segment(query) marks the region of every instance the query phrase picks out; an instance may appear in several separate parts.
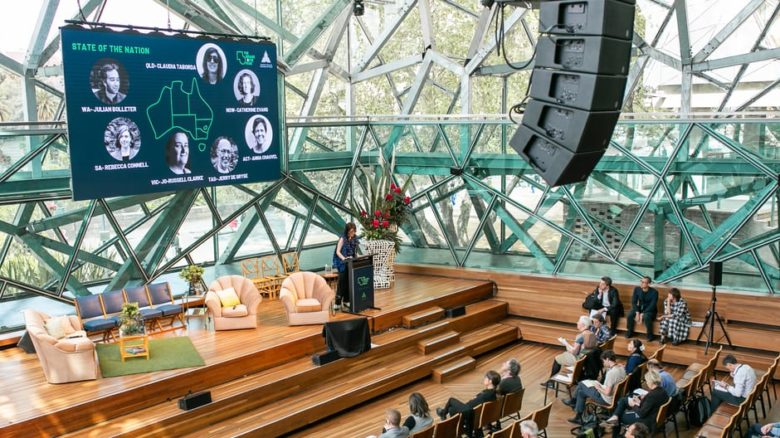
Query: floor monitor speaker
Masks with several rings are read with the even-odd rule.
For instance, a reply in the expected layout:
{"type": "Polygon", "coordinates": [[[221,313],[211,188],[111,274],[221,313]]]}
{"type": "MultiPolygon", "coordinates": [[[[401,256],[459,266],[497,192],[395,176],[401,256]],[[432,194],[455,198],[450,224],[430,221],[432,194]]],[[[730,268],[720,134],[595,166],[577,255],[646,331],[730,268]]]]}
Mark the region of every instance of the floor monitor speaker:
{"type": "Polygon", "coordinates": [[[212,402],[211,394],[210,391],[201,391],[203,392],[191,393],[186,395],[182,398],[178,400],[178,404],[180,409],[185,410],[190,410],[207,404],[212,402]]]}
{"type": "Polygon", "coordinates": [[[460,306],[454,308],[446,309],[445,313],[448,318],[450,318],[462,316],[466,314],[466,311],[465,306],[460,306]]]}
{"type": "Polygon", "coordinates": [[[319,366],[327,364],[336,360],[340,358],[339,352],[335,351],[328,351],[321,353],[315,353],[312,357],[312,361],[314,365],[319,366]]]}

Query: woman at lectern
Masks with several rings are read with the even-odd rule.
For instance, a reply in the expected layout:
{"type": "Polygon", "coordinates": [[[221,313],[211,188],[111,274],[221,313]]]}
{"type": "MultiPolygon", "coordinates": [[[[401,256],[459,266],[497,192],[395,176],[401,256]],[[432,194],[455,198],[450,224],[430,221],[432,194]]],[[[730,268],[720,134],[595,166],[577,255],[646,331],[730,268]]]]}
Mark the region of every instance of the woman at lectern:
{"type": "Polygon", "coordinates": [[[335,308],[340,308],[342,302],[350,298],[346,296],[348,288],[348,279],[346,269],[346,260],[355,256],[359,241],[356,235],[356,225],[351,222],[346,224],[343,235],[339,238],[336,249],[334,251],[332,265],[338,269],[339,275],[335,308]]]}

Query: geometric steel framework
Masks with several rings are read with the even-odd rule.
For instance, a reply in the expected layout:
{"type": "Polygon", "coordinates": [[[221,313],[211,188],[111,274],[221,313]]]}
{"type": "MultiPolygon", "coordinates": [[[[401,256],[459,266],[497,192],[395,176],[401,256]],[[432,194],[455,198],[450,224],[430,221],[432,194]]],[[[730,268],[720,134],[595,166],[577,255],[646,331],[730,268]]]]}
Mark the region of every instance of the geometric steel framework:
{"type": "Polygon", "coordinates": [[[279,103],[288,115],[282,180],[275,182],[77,202],[70,201],[68,142],[64,123],[58,38],[49,30],[59,25],[54,16],[99,21],[117,2],[86,0],[81,13],[68,4],[44,0],[24,60],[0,53],[0,81],[20,78],[19,97],[0,96],[0,118],[20,121],[0,124],[0,323],[5,325],[2,302],[34,295],[69,303],[68,298],[131,283],[150,282],[195,261],[222,271],[243,258],[299,249],[303,267],[312,268],[328,263],[336,237],[350,218],[349,199],[362,196],[356,170],[395,156],[394,176],[399,182],[411,178],[413,216],[402,232],[404,245],[398,260],[592,278],[606,274],[629,282],[642,275],[684,286],[705,286],[708,262],[724,261],[724,289],[773,294],[780,293],[780,231],[778,227],[780,156],[780,123],[765,102],[777,92],[778,79],[748,82],[761,68],[778,70],[780,51],[775,31],[780,2],[746,1],[727,22],[703,32],[690,12],[701,5],[693,1],[639,0],[632,60],[622,121],[618,125],[608,151],[586,183],[550,189],[506,144],[516,128],[505,116],[473,115],[504,113],[523,96],[533,62],[516,72],[499,53],[494,32],[498,21],[505,31],[503,46],[513,64],[525,64],[536,43],[538,11],[522,7],[482,8],[479,3],[447,0],[366,0],[366,15],[355,18],[348,0],[326,0],[309,2],[220,0],[156,0],[162,17],[168,9],[186,26],[211,32],[265,34],[278,44],[285,91],[279,103]],[[626,112],[651,110],[660,88],[645,86],[658,69],[676,70],[680,119],[650,115],[632,117],[626,112]],[[710,115],[697,115],[703,93],[720,92],[710,115]]]}

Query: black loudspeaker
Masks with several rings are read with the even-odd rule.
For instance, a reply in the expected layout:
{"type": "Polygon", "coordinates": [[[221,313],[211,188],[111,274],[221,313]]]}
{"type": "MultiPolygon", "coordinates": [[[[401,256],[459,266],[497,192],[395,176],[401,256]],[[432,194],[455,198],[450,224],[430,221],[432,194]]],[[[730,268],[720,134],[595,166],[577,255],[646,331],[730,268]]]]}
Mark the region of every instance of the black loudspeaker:
{"type": "Polygon", "coordinates": [[[521,125],[509,143],[551,187],[585,181],[606,151],[622,107],[630,60],[635,4],[635,0],[563,0],[540,2],[540,28],[542,33],[537,43],[537,50],[528,101],[521,125]]]}
{"type": "Polygon", "coordinates": [[[207,404],[212,402],[210,391],[204,391],[196,393],[191,393],[186,395],[182,398],[178,400],[178,405],[180,409],[185,410],[190,410],[207,404]]]}
{"type": "Polygon", "coordinates": [[[446,309],[445,313],[447,317],[451,318],[456,317],[462,316],[466,314],[465,306],[461,306],[454,308],[446,309]]]}
{"type": "Polygon", "coordinates": [[[712,261],[709,265],[709,284],[712,286],[718,286],[722,284],[722,262],[718,262],[712,261]]]}
{"type": "Polygon", "coordinates": [[[312,355],[312,361],[314,365],[319,366],[332,362],[340,358],[338,351],[328,351],[323,353],[316,353],[312,355]]]}
{"type": "Polygon", "coordinates": [[[23,335],[17,343],[17,347],[22,349],[26,353],[30,354],[31,353],[36,353],[35,348],[30,336],[26,330],[23,335]]]}

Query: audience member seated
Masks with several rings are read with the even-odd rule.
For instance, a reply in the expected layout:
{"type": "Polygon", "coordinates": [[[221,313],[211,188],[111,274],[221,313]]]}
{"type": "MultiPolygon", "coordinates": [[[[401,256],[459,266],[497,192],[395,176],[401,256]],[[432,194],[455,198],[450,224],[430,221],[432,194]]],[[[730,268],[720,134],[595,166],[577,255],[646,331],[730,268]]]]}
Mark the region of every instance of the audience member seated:
{"type": "Polygon", "coordinates": [[[539,433],[537,424],[532,420],[525,420],[520,423],[521,438],[537,438],[539,433]]]}
{"type": "Polygon", "coordinates": [[[84,332],[77,316],[66,316],[52,317],[42,312],[27,308],[24,312],[26,328],[34,346],[46,379],[50,383],[64,383],[77,381],[97,379],[97,365],[94,343],[86,337],[86,332],[84,332]]]}
{"type": "Polygon", "coordinates": [[[634,423],[628,427],[624,436],[626,438],[651,438],[650,431],[643,423],[634,423]]]}
{"type": "Polygon", "coordinates": [[[597,346],[596,336],[590,330],[591,319],[587,316],[580,316],[577,323],[577,328],[579,332],[575,339],[574,344],[570,344],[565,338],[559,336],[558,341],[567,348],[565,352],[556,356],[552,368],[551,377],[559,373],[562,366],[573,366],[577,360],[592,350],[597,346]]]}
{"type": "Polygon", "coordinates": [[[672,345],[677,345],[687,340],[691,323],[691,318],[687,303],[681,296],[679,289],[671,288],[664,303],[664,313],[659,317],[660,323],[660,327],[659,331],[661,337],[660,341],[663,345],[668,337],[672,341],[672,345]]]}
{"type": "Polygon", "coordinates": [[[329,310],[335,298],[335,294],[322,276],[311,272],[302,271],[293,273],[282,282],[280,296],[287,313],[289,325],[323,324],[329,320],[329,310]]]}
{"type": "Polygon", "coordinates": [[[523,387],[519,374],[521,368],[520,364],[516,359],[512,358],[502,364],[501,373],[501,380],[497,388],[497,393],[502,395],[516,392],[522,389],[523,387]]]}
{"type": "Polygon", "coordinates": [[[620,424],[629,425],[639,422],[644,424],[650,430],[655,429],[656,418],[660,407],[669,400],[669,396],[661,385],[661,377],[656,371],[652,370],[645,373],[645,381],[650,391],[642,391],[641,394],[634,392],[619,400],[612,416],[604,422],[608,425],[613,426],[613,437],[619,437],[620,424]]]}
{"type": "Polygon", "coordinates": [[[711,382],[712,393],[711,404],[711,411],[714,412],[721,403],[724,402],[734,405],[738,405],[743,402],[753,389],[756,383],[756,376],[755,372],[749,365],[738,363],[737,359],[733,355],[729,354],[723,358],[722,363],[729,371],[732,378],[733,384],[728,384],[723,381],[712,379],[711,382]]]}
{"type": "Polygon", "coordinates": [[[453,416],[459,413],[462,414],[462,423],[467,433],[470,433],[470,429],[473,422],[473,409],[484,402],[496,400],[496,389],[502,379],[497,372],[491,370],[486,373],[483,380],[483,384],[485,388],[472,399],[465,403],[455,398],[449,398],[444,407],[435,409],[437,414],[441,420],[445,420],[449,416],[453,416]]]}
{"type": "Polygon", "coordinates": [[[590,329],[594,334],[596,336],[597,344],[600,344],[607,341],[611,336],[611,331],[607,326],[604,319],[603,315],[597,313],[591,317],[591,325],[590,329]]]}
{"type": "Polygon", "coordinates": [[[429,406],[423,395],[417,392],[415,392],[410,395],[408,403],[411,415],[404,420],[403,426],[408,429],[410,434],[424,429],[433,424],[433,419],[430,413],[429,406]]]}
{"type": "Polygon", "coordinates": [[[652,370],[656,372],[660,375],[661,379],[661,386],[665,391],[669,397],[673,397],[677,394],[678,390],[674,377],[668,372],[664,369],[662,364],[656,359],[652,359],[648,361],[648,370],[652,370]]]}
{"type": "Polygon", "coordinates": [[[617,289],[612,286],[612,278],[604,276],[595,290],[587,296],[583,307],[591,311],[589,316],[593,317],[600,314],[604,320],[609,316],[610,322],[611,334],[615,334],[619,319],[624,313],[624,309],[619,296],[617,289]]]}
{"type": "Polygon", "coordinates": [[[630,379],[627,388],[629,392],[641,386],[641,374],[636,372],[643,363],[647,361],[644,351],[645,348],[641,340],[635,338],[629,340],[627,344],[627,349],[629,353],[626,364],[625,370],[630,379]]]}
{"type": "Polygon", "coordinates": [[[647,337],[648,341],[654,341],[653,328],[653,322],[657,315],[657,309],[658,291],[654,288],[650,287],[651,279],[645,275],[640,282],[640,286],[634,288],[632,296],[632,307],[627,316],[627,327],[626,338],[632,338],[634,335],[634,329],[635,323],[644,323],[647,331],[647,337]]]}
{"type": "Polygon", "coordinates": [[[209,312],[213,317],[215,330],[227,330],[257,327],[257,310],[262,298],[251,280],[237,275],[218,277],[210,286],[204,300],[209,312]]]}
{"type": "Polygon", "coordinates": [[[780,421],[775,423],[770,423],[763,425],[756,423],[751,426],[748,433],[748,438],[763,437],[777,438],[780,437],[780,421]]]}
{"type": "MultiPolygon", "coordinates": [[[[386,412],[386,420],[383,432],[378,438],[404,438],[408,437],[410,433],[409,429],[405,426],[400,426],[401,415],[396,409],[388,409],[386,412]]],[[[375,435],[367,437],[370,438],[377,438],[375,435]]]]}
{"type": "Polygon", "coordinates": [[[602,353],[601,358],[604,365],[607,370],[603,385],[595,380],[585,380],[577,384],[576,400],[565,400],[564,403],[575,409],[575,417],[568,419],[569,422],[580,425],[582,424],[582,414],[584,410],[587,398],[589,398],[603,404],[611,404],[614,396],[614,390],[617,384],[623,380],[626,376],[625,368],[621,365],[617,363],[615,352],[611,350],[607,350],[602,353]]]}

